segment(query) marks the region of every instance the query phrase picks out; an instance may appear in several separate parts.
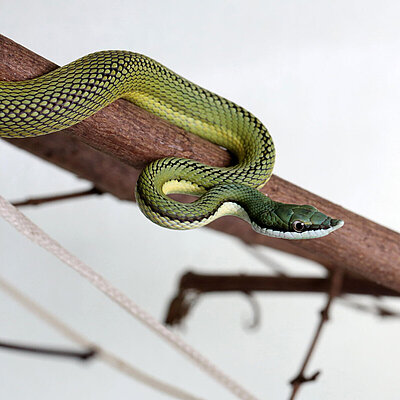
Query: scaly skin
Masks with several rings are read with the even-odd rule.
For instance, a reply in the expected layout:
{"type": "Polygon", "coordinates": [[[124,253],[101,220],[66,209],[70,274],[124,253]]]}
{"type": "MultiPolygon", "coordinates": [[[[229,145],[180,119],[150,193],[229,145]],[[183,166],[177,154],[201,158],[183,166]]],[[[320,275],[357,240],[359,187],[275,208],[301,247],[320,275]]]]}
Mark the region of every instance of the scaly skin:
{"type": "Polygon", "coordinates": [[[89,55],[38,78],[20,82],[0,82],[0,137],[23,138],[53,133],[78,123],[119,98],[124,98],[179,127],[226,148],[236,155],[239,164],[226,168],[211,167],[192,160],[177,158],[168,158],[155,161],[145,168],[138,181],[136,189],[138,204],[145,215],[154,222],[162,226],[174,229],[188,229],[204,225],[224,215],[236,215],[250,222],[255,230],[273,236],[292,238],[307,238],[306,231],[320,232],[315,237],[325,236],[330,229],[340,227],[342,222],[325,216],[316,218],[316,209],[305,206],[284,205],[274,202],[257,190],[265,184],[271,176],[275,158],[275,150],[271,137],[263,124],[245,109],[188,81],[146,56],[124,51],[103,51],[89,55]],[[169,198],[168,193],[192,193],[201,197],[193,203],[183,204],[169,198]],[[305,225],[302,237],[289,237],[294,232],[293,221],[300,221],[305,225]]]}

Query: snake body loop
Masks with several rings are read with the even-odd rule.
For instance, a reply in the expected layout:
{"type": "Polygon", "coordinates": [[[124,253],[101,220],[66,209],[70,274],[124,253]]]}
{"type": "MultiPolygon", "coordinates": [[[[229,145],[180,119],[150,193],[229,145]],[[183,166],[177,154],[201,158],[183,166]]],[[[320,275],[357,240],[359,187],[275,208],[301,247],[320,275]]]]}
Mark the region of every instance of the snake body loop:
{"type": "Polygon", "coordinates": [[[0,137],[23,138],[53,133],[76,124],[90,116],[119,98],[123,98],[187,131],[226,148],[237,156],[237,165],[225,168],[211,167],[195,161],[181,158],[167,158],[155,161],[145,168],[139,178],[136,188],[136,194],[139,206],[148,218],[159,225],[174,229],[188,229],[204,225],[223,215],[235,215],[249,221],[256,231],[272,236],[290,238],[306,238],[310,236],[309,232],[320,232],[315,237],[323,236],[338,226],[339,222],[334,225],[329,217],[322,218],[315,208],[301,209],[304,222],[308,229],[296,236],[297,232],[292,229],[292,219],[296,217],[293,206],[274,202],[257,190],[265,184],[271,176],[275,158],[275,150],[271,137],[263,124],[245,109],[185,79],[148,57],[127,51],[104,51],[91,54],[38,78],[17,82],[0,82],[0,137]],[[167,196],[171,193],[185,193],[200,196],[198,200],[188,204],[180,203],[167,196]]]}

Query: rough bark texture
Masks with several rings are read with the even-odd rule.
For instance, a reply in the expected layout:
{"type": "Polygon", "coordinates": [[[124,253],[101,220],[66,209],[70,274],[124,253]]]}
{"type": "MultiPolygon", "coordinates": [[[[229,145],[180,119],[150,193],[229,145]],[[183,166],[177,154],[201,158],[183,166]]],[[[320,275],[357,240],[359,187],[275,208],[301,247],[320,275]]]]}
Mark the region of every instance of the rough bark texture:
{"type": "MultiPolygon", "coordinates": [[[[107,191],[124,200],[133,200],[134,184],[139,172],[134,167],[140,169],[152,160],[167,156],[189,157],[213,165],[224,166],[231,162],[229,154],[220,148],[175,127],[123,100],[119,100],[112,105],[85,121],[60,133],[39,138],[7,140],[11,143],[95,183],[98,188],[107,191]]],[[[274,200],[293,203],[308,203],[314,205],[327,214],[345,220],[345,226],[327,237],[315,240],[291,241],[270,238],[257,234],[245,222],[232,218],[223,218],[210,225],[213,228],[235,236],[248,243],[266,245],[316,261],[330,268],[343,267],[353,273],[358,274],[391,288],[400,291],[400,235],[392,231],[277,177],[273,176],[263,191],[267,192],[274,200]]],[[[4,37],[0,35],[0,80],[21,80],[38,76],[57,67],[48,61],[4,37]]]]}

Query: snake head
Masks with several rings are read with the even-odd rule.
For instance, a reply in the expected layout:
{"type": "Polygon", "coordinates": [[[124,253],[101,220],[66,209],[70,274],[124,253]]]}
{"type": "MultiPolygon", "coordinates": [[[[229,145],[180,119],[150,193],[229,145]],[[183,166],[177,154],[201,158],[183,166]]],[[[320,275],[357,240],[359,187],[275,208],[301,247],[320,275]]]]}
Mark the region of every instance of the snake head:
{"type": "Polygon", "coordinates": [[[333,219],[319,211],[315,207],[308,205],[302,205],[286,204],[274,202],[273,207],[266,212],[259,214],[257,218],[252,220],[251,224],[254,230],[259,233],[272,237],[288,239],[306,239],[317,238],[325,236],[337,229],[343,226],[344,222],[338,219],[333,219]]]}

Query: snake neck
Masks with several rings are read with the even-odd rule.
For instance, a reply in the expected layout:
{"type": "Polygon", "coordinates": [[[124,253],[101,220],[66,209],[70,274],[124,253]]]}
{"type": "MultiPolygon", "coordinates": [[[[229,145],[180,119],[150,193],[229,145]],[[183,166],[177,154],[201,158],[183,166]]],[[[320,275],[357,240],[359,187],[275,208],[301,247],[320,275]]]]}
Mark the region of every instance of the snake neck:
{"type": "Polygon", "coordinates": [[[139,177],[136,187],[136,199],[143,213],[151,220],[164,227],[175,229],[190,229],[205,225],[223,216],[230,215],[238,217],[250,223],[254,222],[259,223],[258,216],[262,213],[272,213],[275,202],[256,189],[246,185],[233,183],[217,185],[207,190],[189,181],[179,180],[171,180],[161,184],[156,184],[147,177],[147,168],[139,177]],[[171,193],[197,194],[200,198],[191,203],[181,203],[169,197],[171,193]]]}

